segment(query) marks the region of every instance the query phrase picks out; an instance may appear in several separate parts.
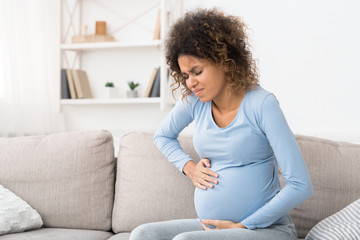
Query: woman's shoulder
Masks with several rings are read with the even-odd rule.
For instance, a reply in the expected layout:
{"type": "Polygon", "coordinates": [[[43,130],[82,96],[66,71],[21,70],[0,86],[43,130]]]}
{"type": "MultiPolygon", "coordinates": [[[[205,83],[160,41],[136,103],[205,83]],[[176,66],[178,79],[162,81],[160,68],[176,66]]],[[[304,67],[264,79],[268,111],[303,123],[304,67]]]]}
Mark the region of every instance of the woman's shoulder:
{"type": "Polygon", "coordinates": [[[196,97],[195,94],[191,93],[191,94],[184,97],[185,98],[180,97],[177,102],[182,105],[183,105],[188,108],[192,108],[192,109],[196,107],[199,103],[201,103],[202,102],[198,100],[200,99],[196,97]]]}
{"type": "Polygon", "coordinates": [[[176,105],[178,110],[179,108],[181,111],[185,111],[192,115],[194,118],[196,114],[197,113],[203,109],[204,105],[195,95],[195,94],[192,93],[183,98],[180,97],[177,101],[176,105]]]}
{"type": "Polygon", "coordinates": [[[265,100],[266,99],[270,96],[274,96],[274,94],[266,90],[259,85],[256,85],[248,90],[246,94],[248,104],[250,104],[253,108],[260,107],[262,107],[261,106],[265,100]]]}
{"type": "Polygon", "coordinates": [[[278,101],[273,93],[266,90],[259,85],[258,85],[253,88],[248,90],[246,94],[246,101],[244,108],[245,114],[250,122],[252,122],[254,126],[259,126],[264,112],[264,108],[269,108],[269,106],[272,107],[278,105],[278,101]]]}

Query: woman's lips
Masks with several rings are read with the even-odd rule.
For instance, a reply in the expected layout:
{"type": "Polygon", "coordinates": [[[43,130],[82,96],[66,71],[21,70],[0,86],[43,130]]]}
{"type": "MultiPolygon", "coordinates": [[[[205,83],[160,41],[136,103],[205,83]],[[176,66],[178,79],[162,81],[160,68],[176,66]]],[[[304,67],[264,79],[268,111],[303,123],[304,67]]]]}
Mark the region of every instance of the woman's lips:
{"type": "Polygon", "coordinates": [[[204,89],[197,89],[193,91],[197,97],[198,96],[199,96],[204,89]]]}

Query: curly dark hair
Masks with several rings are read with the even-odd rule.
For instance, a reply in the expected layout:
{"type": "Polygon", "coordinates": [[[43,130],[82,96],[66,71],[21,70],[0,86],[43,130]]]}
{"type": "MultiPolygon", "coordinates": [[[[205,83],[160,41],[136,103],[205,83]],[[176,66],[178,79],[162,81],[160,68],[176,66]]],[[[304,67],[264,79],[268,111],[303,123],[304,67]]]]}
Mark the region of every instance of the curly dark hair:
{"type": "Polygon", "coordinates": [[[182,99],[191,94],[191,90],[187,87],[179,66],[178,61],[179,56],[184,55],[188,55],[207,60],[211,63],[223,67],[226,78],[230,85],[231,89],[235,92],[242,90],[247,90],[258,83],[258,76],[256,64],[253,58],[245,31],[247,28],[240,18],[235,16],[226,15],[220,10],[215,8],[211,9],[198,9],[188,12],[181,18],[172,25],[165,41],[165,53],[166,61],[170,68],[170,74],[176,81],[171,85],[173,94],[182,84],[182,99]]]}

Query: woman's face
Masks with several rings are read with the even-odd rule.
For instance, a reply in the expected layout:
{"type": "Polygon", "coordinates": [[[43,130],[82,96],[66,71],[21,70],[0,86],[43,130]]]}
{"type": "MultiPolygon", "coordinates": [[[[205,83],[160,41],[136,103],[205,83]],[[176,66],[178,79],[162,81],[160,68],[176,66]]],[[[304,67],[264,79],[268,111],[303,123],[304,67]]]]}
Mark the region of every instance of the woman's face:
{"type": "Polygon", "coordinates": [[[186,86],[203,102],[207,102],[213,100],[221,99],[227,92],[227,88],[228,84],[225,77],[225,74],[222,68],[218,66],[212,64],[207,60],[198,58],[190,55],[182,55],[178,57],[178,62],[180,69],[181,73],[186,81],[186,86]]]}

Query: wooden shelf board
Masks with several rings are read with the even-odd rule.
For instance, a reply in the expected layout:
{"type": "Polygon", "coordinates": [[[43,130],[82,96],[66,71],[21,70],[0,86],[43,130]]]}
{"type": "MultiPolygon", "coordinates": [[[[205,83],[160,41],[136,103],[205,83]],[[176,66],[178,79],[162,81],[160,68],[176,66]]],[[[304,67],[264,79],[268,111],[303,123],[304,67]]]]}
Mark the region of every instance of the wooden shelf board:
{"type": "Polygon", "coordinates": [[[94,98],[92,99],[61,99],[60,104],[63,105],[99,105],[120,104],[147,104],[160,103],[160,97],[154,97],[150,98],[124,98],[104,99],[99,99],[94,98]]]}
{"type": "Polygon", "coordinates": [[[155,47],[160,46],[160,40],[151,40],[147,41],[141,41],[135,42],[137,41],[129,42],[131,41],[123,42],[116,41],[112,42],[101,42],[81,43],[61,44],[61,49],[64,50],[71,50],[75,51],[88,50],[109,49],[118,48],[122,48],[143,47],[155,47]]]}

